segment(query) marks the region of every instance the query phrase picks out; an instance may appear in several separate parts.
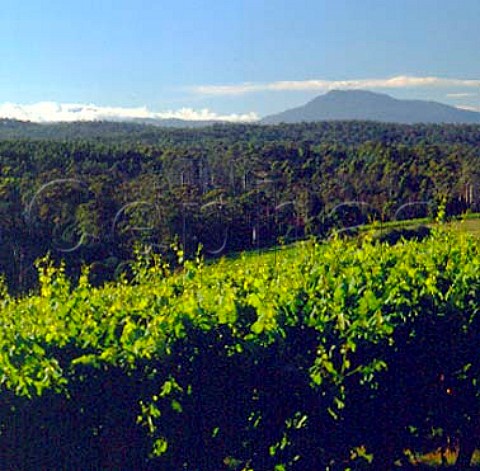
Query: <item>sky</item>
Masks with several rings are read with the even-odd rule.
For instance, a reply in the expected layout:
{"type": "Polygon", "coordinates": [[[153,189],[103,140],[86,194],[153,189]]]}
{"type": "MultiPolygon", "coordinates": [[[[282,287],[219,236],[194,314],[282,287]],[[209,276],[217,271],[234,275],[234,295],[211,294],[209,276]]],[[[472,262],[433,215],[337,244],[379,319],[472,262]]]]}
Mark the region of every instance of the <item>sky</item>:
{"type": "Polygon", "coordinates": [[[36,121],[115,118],[120,117],[177,117],[187,119],[228,119],[232,121],[249,121],[299,105],[332,89],[360,88],[387,93],[398,98],[433,100],[464,108],[480,110],[480,0],[127,0],[0,0],[0,116],[36,121]]]}

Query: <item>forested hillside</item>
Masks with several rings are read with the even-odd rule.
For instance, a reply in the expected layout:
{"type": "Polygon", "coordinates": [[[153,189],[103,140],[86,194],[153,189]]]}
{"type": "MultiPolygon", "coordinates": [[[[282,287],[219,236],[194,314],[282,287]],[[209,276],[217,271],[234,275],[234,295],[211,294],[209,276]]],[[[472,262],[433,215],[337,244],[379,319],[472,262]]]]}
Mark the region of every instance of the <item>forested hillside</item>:
{"type": "Polygon", "coordinates": [[[151,125],[128,122],[91,121],[62,123],[43,123],[25,122],[7,119],[0,119],[0,139],[26,138],[62,140],[69,139],[84,139],[126,141],[160,145],[183,144],[200,141],[223,140],[232,143],[238,141],[305,141],[313,143],[324,142],[337,142],[341,141],[345,144],[357,144],[370,140],[388,143],[409,144],[449,144],[456,143],[476,145],[480,139],[480,126],[468,124],[417,124],[413,125],[389,123],[377,123],[369,121],[329,121],[292,124],[267,125],[245,124],[215,124],[193,129],[177,128],[167,128],[151,125]]]}
{"type": "Polygon", "coordinates": [[[117,123],[86,123],[43,125],[3,120],[0,127],[0,203],[1,271],[5,273],[12,289],[20,290],[31,287],[35,277],[34,260],[50,251],[54,259],[65,258],[68,272],[77,272],[82,263],[95,263],[92,275],[100,281],[119,275],[137,243],[145,243],[165,254],[176,239],[183,247],[190,257],[201,243],[206,256],[272,245],[282,240],[287,242],[311,235],[323,236],[333,227],[353,226],[374,220],[388,220],[435,214],[437,204],[445,201],[449,215],[479,209],[480,155],[480,126],[406,126],[356,122],[323,123],[282,126],[222,125],[190,130],[117,123]]]}

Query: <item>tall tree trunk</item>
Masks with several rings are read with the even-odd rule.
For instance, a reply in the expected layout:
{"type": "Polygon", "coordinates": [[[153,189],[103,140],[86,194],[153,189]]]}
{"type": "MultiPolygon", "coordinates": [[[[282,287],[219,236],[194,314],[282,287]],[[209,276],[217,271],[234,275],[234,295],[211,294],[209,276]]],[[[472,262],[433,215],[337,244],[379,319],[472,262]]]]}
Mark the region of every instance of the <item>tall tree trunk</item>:
{"type": "Polygon", "coordinates": [[[464,436],[460,441],[458,458],[456,459],[455,469],[462,470],[469,469],[474,451],[475,451],[475,442],[473,434],[470,436],[464,436]]]}

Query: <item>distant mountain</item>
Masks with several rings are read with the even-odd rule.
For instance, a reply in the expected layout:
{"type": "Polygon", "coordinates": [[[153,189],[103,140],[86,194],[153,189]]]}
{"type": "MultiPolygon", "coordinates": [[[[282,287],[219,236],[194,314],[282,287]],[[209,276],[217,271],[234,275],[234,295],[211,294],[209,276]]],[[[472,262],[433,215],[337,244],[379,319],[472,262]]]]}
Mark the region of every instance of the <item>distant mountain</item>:
{"type": "Polygon", "coordinates": [[[447,105],[432,101],[412,100],[400,100],[384,94],[361,90],[334,90],[317,97],[303,106],[265,117],[261,120],[261,124],[291,123],[336,120],[365,120],[385,122],[411,124],[418,123],[461,123],[480,124],[480,113],[471,111],[463,110],[447,105]]]}

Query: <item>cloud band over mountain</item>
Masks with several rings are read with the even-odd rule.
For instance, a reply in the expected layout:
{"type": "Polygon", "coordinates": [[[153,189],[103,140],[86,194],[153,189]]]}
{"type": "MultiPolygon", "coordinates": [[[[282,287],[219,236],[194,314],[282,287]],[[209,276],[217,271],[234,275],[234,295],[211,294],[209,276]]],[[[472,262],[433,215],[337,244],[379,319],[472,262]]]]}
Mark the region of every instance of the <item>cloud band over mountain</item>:
{"type": "Polygon", "coordinates": [[[175,119],[201,121],[210,121],[215,120],[233,122],[252,122],[258,120],[258,116],[254,113],[221,115],[207,109],[196,110],[189,108],[182,108],[176,111],[154,112],[145,107],[103,107],[90,104],[68,104],[53,102],[41,102],[33,104],[22,104],[6,103],[0,104],[0,118],[6,118],[24,121],[41,122],[60,122],[112,120],[160,119],[175,119]]]}
{"type": "Polygon", "coordinates": [[[363,89],[367,88],[382,89],[393,89],[427,87],[444,88],[480,88],[480,80],[476,79],[467,79],[445,78],[430,76],[423,77],[402,75],[383,79],[379,78],[351,80],[310,80],[288,81],[278,81],[267,83],[246,83],[227,85],[201,85],[192,88],[192,91],[201,95],[237,95],[260,92],[273,91],[327,91],[335,89],[363,89]]]}

